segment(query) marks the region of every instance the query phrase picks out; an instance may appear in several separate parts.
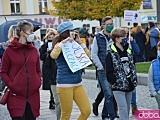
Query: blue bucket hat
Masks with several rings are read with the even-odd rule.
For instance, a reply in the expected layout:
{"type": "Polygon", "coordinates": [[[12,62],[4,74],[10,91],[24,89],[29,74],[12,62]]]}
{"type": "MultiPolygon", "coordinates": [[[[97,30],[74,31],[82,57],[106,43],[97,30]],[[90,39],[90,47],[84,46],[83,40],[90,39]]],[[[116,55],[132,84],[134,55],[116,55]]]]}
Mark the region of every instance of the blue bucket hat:
{"type": "Polygon", "coordinates": [[[61,23],[57,28],[57,32],[60,34],[68,30],[74,30],[75,28],[71,22],[69,21],[68,21],[61,23]]]}

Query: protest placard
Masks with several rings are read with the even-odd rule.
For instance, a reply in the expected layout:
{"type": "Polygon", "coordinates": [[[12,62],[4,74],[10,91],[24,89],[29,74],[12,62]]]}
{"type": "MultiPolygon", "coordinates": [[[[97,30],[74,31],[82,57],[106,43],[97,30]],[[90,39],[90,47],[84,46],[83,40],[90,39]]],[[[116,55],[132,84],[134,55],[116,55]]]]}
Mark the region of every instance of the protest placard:
{"type": "Polygon", "coordinates": [[[69,67],[73,73],[90,65],[91,64],[92,64],[91,60],[89,58],[86,54],[82,47],[76,42],[75,41],[71,42],[67,41],[62,48],[62,51],[65,59],[69,67]]]}

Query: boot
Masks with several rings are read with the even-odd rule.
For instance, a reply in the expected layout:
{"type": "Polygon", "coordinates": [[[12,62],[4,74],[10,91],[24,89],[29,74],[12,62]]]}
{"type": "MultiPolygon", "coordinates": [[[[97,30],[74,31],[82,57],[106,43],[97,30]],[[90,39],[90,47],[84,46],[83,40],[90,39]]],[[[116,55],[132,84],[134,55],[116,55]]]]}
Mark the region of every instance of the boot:
{"type": "Polygon", "coordinates": [[[98,106],[96,102],[95,101],[92,105],[93,107],[93,111],[94,115],[98,116],[98,106]]]}
{"type": "Polygon", "coordinates": [[[49,103],[49,109],[55,109],[55,103],[51,101],[49,103]]]}
{"type": "Polygon", "coordinates": [[[137,106],[133,107],[132,108],[132,114],[133,116],[138,109],[137,108],[137,106]]]}

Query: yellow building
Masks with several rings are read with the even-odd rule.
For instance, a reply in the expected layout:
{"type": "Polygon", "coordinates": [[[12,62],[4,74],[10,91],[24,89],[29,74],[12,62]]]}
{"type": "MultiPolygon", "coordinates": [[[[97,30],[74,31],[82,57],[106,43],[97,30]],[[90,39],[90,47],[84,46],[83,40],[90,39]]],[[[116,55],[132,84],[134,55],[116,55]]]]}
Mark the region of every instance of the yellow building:
{"type": "MultiPolygon", "coordinates": [[[[58,25],[62,22],[66,21],[66,19],[61,19],[58,17],[52,16],[45,12],[43,8],[45,7],[49,9],[53,9],[53,7],[51,3],[51,0],[0,0],[0,24],[4,23],[7,20],[23,19],[23,18],[27,19],[31,19],[37,21],[37,22],[41,22],[43,25],[41,29],[40,30],[41,37],[42,39],[44,35],[47,28],[57,28],[58,25]]],[[[94,21],[84,20],[85,21],[73,20],[75,21],[71,21],[74,25],[77,28],[81,27],[84,24],[89,24],[90,28],[90,34],[92,31],[92,29],[98,26],[99,26],[99,21],[93,20],[94,21]]]]}
{"type": "MultiPolygon", "coordinates": [[[[46,7],[49,9],[53,9],[53,7],[51,3],[51,0],[0,0],[0,24],[4,23],[7,20],[11,20],[23,18],[31,19],[41,23],[44,24],[41,29],[40,33],[43,35],[45,34],[45,30],[48,28],[57,28],[57,27],[61,22],[66,21],[65,19],[61,19],[57,17],[53,16],[50,15],[45,12],[43,8],[46,7]]],[[[156,23],[157,23],[157,0],[144,0],[139,10],[139,25],[143,25],[142,26],[144,29],[147,25],[148,21],[152,21],[156,23]]],[[[94,28],[100,25],[99,22],[100,21],[90,21],[86,20],[82,21],[74,20],[75,21],[71,21],[77,28],[81,27],[84,23],[90,25],[90,33],[92,33],[93,28],[94,28]]],[[[114,21],[115,27],[124,26],[128,26],[128,22],[125,22],[123,18],[124,17],[120,18],[114,18],[114,21]]],[[[130,23],[130,26],[132,26],[132,23],[130,23]]]]}

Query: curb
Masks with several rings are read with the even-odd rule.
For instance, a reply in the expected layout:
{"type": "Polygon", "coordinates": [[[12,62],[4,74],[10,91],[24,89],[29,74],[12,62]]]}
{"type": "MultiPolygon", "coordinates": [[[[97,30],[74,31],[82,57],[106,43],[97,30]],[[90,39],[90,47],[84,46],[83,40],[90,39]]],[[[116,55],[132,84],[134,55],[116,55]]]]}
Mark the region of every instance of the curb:
{"type": "MultiPolygon", "coordinates": [[[[148,74],[137,73],[138,86],[139,85],[149,86],[148,85],[148,74]]],[[[82,75],[82,78],[89,79],[96,80],[96,71],[95,70],[91,70],[85,69],[85,74],[82,75]]]]}

